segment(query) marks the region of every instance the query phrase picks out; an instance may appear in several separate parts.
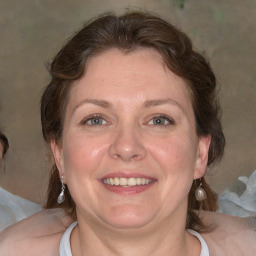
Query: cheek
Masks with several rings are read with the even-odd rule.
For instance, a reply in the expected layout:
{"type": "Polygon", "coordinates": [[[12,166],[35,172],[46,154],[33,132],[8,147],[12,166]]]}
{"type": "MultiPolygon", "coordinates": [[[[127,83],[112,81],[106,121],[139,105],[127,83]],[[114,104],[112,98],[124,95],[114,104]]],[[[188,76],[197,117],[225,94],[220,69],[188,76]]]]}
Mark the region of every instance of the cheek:
{"type": "Polygon", "coordinates": [[[194,140],[189,136],[185,136],[179,135],[181,136],[170,136],[166,138],[161,141],[157,140],[152,141],[150,147],[150,153],[160,167],[164,174],[166,180],[171,180],[175,183],[180,182],[185,179],[189,181],[193,179],[193,175],[195,168],[196,156],[197,146],[194,140]]]}
{"type": "Polygon", "coordinates": [[[100,168],[102,160],[104,157],[106,150],[107,146],[106,140],[87,137],[80,134],[78,134],[71,136],[66,136],[63,141],[63,149],[64,169],[65,181],[67,184],[72,197],[76,203],[77,207],[81,208],[86,207],[91,208],[91,202],[98,200],[95,193],[95,185],[97,184],[98,172],[97,172],[100,168]]]}
{"type": "Polygon", "coordinates": [[[94,170],[96,170],[98,165],[99,165],[100,161],[105,153],[106,152],[107,144],[103,139],[97,139],[78,135],[76,136],[67,136],[66,140],[62,141],[64,142],[63,148],[64,148],[63,154],[64,160],[65,171],[67,175],[74,173],[80,173],[84,174],[93,173],[94,170]]]}
{"type": "Polygon", "coordinates": [[[182,136],[173,136],[167,137],[162,140],[156,140],[151,142],[151,151],[160,158],[161,158],[163,162],[167,162],[171,161],[178,162],[195,162],[196,156],[197,147],[196,143],[189,137],[180,135],[182,136]]]}
{"type": "Polygon", "coordinates": [[[160,193],[162,198],[163,208],[169,209],[176,206],[186,202],[193,180],[193,176],[195,168],[196,154],[196,145],[191,142],[189,138],[182,137],[178,136],[180,137],[167,138],[161,143],[153,143],[151,149],[151,154],[162,174],[160,183],[161,185],[161,189],[160,193]]]}

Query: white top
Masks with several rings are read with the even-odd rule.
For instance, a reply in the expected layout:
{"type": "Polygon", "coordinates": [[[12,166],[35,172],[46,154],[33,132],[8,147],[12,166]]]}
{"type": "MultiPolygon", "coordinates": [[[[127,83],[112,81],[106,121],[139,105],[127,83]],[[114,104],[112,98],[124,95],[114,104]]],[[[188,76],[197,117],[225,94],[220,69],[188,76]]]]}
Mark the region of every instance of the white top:
{"type": "Polygon", "coordinates": [[[41,210],[42,208],[40,205],[20,197],[11,193],[0,187],[0,231],[4,229],[8,226],[29,216],[41,210]]]}
{"type": "MultiPolygon", "coordinates": [[[[68,228],[63,235],[61,239],[59,250],[60,254],[60,256],[72,256],[72,254],[70,244],[70,236],[73,229],[77,224],[77,222],[73,222],[68,228]]],[[[194,230],[188,229],[187,231],[198,238],[201,244],[201,251],[200,256],[209,256],[209,251],[208,247],[206,243],[200,234],[194,230]]]]}
{"type": "Polygon", "coordinates": [[[199,233],[193,230],[189,229],[187,231],[191,234],[197,237],[199,240],[201,244],[201,251],[200,256],[209,256],[209,250],[207,245],[205,241],[199,233]]]}

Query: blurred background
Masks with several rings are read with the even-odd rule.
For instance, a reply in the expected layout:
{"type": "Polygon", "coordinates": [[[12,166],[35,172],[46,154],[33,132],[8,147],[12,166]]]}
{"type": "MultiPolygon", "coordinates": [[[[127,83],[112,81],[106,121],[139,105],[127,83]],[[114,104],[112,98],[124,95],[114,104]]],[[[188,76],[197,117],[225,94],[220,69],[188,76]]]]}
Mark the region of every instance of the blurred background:
{"type": "Polygon", "coordinates": [[[32,0],[0,0],[0,57],[1,61],[0,70],[0,127],[9,139],[10,148],[5,160],[6,166],[5,171],[0,172],[0,186],[10,192],[37,203],[44,203],[49,171],[49,155],[42,139],[39,112],[39,103],[43,88],[49,81],[49,76],[45,66],[57,52],[67,39],[89,19],[103,12],[110,11],[121,13],[126,10],[146,10],[156,12],[180,28],[191,37],[196,49],[207,55],[216,74],[218,82],[221,86],[220,97],[223,110],[223,126],[227,141],[226,153],[221,164],[208,171],[207,178],[213,188],[220,193],[233,185],[239,176],[249,176],[256,168],[256,60],[256,0],[250,0],[139,0],[133,1],[121,0],[32,0]]]}

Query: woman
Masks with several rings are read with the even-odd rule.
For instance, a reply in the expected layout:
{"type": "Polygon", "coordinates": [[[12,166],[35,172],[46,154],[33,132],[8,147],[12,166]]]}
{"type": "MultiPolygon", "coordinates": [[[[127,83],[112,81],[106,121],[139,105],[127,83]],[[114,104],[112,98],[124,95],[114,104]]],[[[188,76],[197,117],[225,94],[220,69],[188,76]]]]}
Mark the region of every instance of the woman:
{"type": "MultiPolygon", "coordinates": [[[[223,154],[225,141],[220,122],[220,112],[216,94],[216,84],[215,77],[209,65],[203,56],[194,51],[188,37],[171,25],[158,17],[145,13],[136,12],[118,16],[106,14],[90,22],[75,35],[61,50],[54,59],[50,68],[52,80],[45,90],[41,102],[41,118],[44,138],[51,148],[55,161],[50,178],[46,208],[63,208],[68,217],[58,216],[59,211],[53,210],[49,213],[34,216],[29,220],[17,224],[16,230],[27,227],[36,231],[31,248],[25,250],[26,254],[44,251],[44,255],[56,255],[58,244],[60,255],[182,255],[203,256],[218,252],[215,242],[209,238],[201,236],[202,232],[218,234],[208,219],[214,219],[211,214],[198,213],[195,209],[213,211],[217,209],[215,193],[210,189],[203,177],[207,167],[219,161],[223,154]],[[32,225],[40,220],[47,220],[37,228],[32,225]],[[60,225],[56,219],[63,221],[60,225]]],[[[6,248],[7,240],[2,237],[2,248],[6,248]]],[[[26,231],[29,237],[33,231],[26,231]]],[[[16,232],[16,242],[20,238],[16,232]]],[[[5,234],[14,233],[7,230],[5,234]]]]}

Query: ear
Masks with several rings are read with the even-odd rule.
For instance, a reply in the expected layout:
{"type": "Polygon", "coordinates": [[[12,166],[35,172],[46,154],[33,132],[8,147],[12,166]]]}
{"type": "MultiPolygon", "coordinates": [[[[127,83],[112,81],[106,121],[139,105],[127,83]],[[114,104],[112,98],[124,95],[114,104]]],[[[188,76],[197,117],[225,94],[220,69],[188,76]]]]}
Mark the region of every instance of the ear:
{"type": "Polygon", "coordinates": [[[55,139],[52,139],[50,143],[51,149],[54,156],[55,163],[57,167],[59,172],[59,177],[64,176],[64,167],[62,154],[62,150],[61,146],[57,143],[55,139]]]}
{"type": "Polygon", "coordinates": [[[208,161],[208,157],[209,149],[211,141],[211,136],[209,135],[205,136],[202,136],[200,137],[198,142],[197,157],[195,167],[194,175],[194,179],[198,179],[204,176],[207,166],[208,161]]]}

